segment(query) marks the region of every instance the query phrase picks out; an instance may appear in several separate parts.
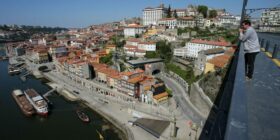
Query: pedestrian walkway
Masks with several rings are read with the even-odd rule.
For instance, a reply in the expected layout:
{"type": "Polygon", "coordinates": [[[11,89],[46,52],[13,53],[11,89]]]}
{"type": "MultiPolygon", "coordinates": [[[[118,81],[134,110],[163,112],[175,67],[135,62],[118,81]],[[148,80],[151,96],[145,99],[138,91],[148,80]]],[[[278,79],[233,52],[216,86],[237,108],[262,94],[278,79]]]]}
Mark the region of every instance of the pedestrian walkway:
{"type": "Polygon", "coordinates": [[[280,70],[272,60],[266,56],[264,51],[257,56],[255,64],[255,69],[254,78],[250,81],[245,81],[245,92],[247,95],[248,124],[249,139],[280,139],[280,132],[279,134],[280,126],[280,118],[279,120],[280,112],[280,70]]]}
{"type": "Polygon", "coordinates": [[[279,129],[280,130],[280,75],[280,70],[278,66],[267,56],[265,52],[261,52],[257,55],[255,63],[255,71],[252,80],[245,80],[245,73],[244,58],[243,47],[242,47],[239,55],[236,73],[236,78],[234,84],[234,92],[233,92],[227,126],[227,131],[225,137],[231,140],[238,139],[243,140],[247,139],[252,140],[258,139],[259,140],[278,140],[280,137],[279,129]]]}

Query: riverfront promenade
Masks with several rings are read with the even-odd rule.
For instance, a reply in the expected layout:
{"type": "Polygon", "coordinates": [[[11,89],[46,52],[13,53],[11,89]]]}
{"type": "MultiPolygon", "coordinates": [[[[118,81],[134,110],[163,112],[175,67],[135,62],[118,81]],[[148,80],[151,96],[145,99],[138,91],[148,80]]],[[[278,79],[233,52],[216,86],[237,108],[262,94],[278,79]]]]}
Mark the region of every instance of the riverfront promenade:
{"type": "MultiPolygon", "coordinates": [[[[154,140],[158,139],[143,129],[137,126],[131,126],[127,121],[135,121],[136,117],[150,118],[155,119],[168,120],[172,122],[170,124],[159,139],[165,140],[168,139],[186,139],[191,140],[195,138],[195,131],[191,130],[188,124],[189,119],[186,119],[185,115],[181,109],[177,109],[175,100],[172,97],[170,100],[170,104],[168,107],[160,105],[158,106],[154,106],[142,103],[135,100],[133,101],[126,101],[120,98],[103,94],[98,91],[94,90],[96,87],[108,90],[113,90],[100,83],[92,81],[95,88],[89,88],[82,84],[74,81],[69,77],[63,75],[55,70],[51,70],[53,71],[42,73],[44,77],[57,84],[60,88],[65,89],[72,93],[73,95],[86,102],[88,106],[103,116],[117,127],[124,132],[128,139],[143,140],[154,140]],[[177,135],[176,137],[172,137],[174,128],[173,122],[174,118],[174,115],[176,119],[177,135]],[[75,94],[73,92],[74,90],[79,92],[79,94],[75,94]]],[[[38,67],[38,65],[31,63],[27,61],[27,69],[35,72],[38,67]]],[[[51,63],[48,64],[50,67],[51,63]]]]}

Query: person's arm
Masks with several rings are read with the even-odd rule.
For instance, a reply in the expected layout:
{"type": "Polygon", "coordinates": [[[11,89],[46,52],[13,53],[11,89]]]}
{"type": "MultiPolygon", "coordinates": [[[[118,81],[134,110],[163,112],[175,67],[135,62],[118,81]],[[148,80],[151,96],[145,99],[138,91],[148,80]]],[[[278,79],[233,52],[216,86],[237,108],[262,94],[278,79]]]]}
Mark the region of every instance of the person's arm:
{"type": "Polygon", "coordinates": [[[246,41],[252,33],[252,31],[250,30],[246,30],[245,34],[244,32],[243,34],[243,29],[238,30],[240,31],[239,39],[242,41],[246,41]]]}

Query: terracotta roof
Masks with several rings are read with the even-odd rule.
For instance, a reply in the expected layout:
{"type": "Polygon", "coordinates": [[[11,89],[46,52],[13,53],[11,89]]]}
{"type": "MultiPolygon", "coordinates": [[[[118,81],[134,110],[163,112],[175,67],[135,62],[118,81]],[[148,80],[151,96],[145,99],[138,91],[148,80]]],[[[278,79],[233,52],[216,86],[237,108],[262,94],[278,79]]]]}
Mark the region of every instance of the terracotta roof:
{"type": "Polygon", "coordinates": [[[139,48],[136,46],[130,45],[126,45],[125,44],[124,49],[130,49],[128,50],[134,49],[132,50],[139,48]]]}
{"type": "Polygon", "coordinates": [[[164,83],[159,83],[152,86],[156,88],[164,85],[164,83]]]}
{"type": "Polygon", "coordinates": [[[71,65],[72,64],[77,64],[85,61],[81,60],[81,59],[72,58],[74,59],[69,59],[68,58],[67,63],[71,65]]]}
{"type": "Polygon", "coordinates": [[[146,76],[146,74],[143,78],[143,81],[140,82],[140,84],[144,84],[147,83],[155,81],[154,80],[154,78],[150,76],[146,76]]]}
{"type": "Polygon", "coordinates": [[[120,79],[121,77],[120,73],[116,73],[118,74],[111,74],[108,76],[114,79],[120,79]]]}
{"type": "Polygon", "coordinates": [[[140,42],[140,39],[134,38],[128,38],[127,41],[132,42],[140,42]]]}
{"type": "Polygon", "coordinates": [[[90,63],[94,68],[95,71],[97,71],[103,68],[105,68],[109,66],[105,64],[95,63],[90,63]]]}
{"type": "Polygon", "coordinates": [[[68,58],[69,57],[64,56],[66,57],[60,57],[56,58],[59,63],[65,62],[68,58]]]}
{"type": "Polygon", "coordinates": [[[133,74],[134,73],[129,71],[127,72],[121,72],[120,74],[124,76],[129,76],[133,74]]]}
{"type": "Polygon", "coordinates": [[[231,57],[232,56],[226,55],[219,55],[221,56],[214,57],[214,58],[207,61],[207,62],[212,64],[217,67],[222,68],[226,65],[231,57]]]}
{"type": "Polygon", "coordinates": [[[219,46],[230,46],[230,43],[228,42],[215,41],[211,41],[198,39],[195,39],[190,42],[192,43],[205,44],[219,46]]]}
{"type": "Polygon", "coordinates": [[[155,99],[158,100],[165,97],[168,97],[168,93],[167,92],[163,92],[163,93],[158,94],[152,97],[155,99]]]}
{"type": "Polygon", "coordinates": [[[189,17],[181,17],[178,19],[189,20],[193,20],[195,18],[191,16],[187,16],[189,17]]]}
{"type": "Polygon", "coordinates": [[[133,83],[134,84],[139,82],[143,80],[143,76],[139,76],[129,79],[128,80],[129,83],[133,83]]]}
{"type": "Polygon", "coordinates": [[[139,68],[136,69],[132,72],[135,73],[144,73],[144,70],[143,70],[139,68]]]}

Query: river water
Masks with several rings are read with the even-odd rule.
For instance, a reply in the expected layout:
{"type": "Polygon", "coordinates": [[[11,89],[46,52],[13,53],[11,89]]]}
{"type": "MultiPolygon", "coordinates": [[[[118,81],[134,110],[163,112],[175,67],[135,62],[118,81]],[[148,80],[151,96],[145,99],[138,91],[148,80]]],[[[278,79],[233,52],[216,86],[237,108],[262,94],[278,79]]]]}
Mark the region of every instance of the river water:
{"type": "MultiPolygon", "coordinates": [[[[97,132],[98,131],[102,133],[106,140],[120,140],[117,130],[110,124],[99,115],[90,109],[86,107],[80,103],[67,101],[61,96],[56,93],[52,94],[49,98],[53,104],[50,114],[47,118],[44,118],[36,115],[31,117],[25,117],[11,95],[11,92],[15,89],[19,89],[24,90],[28,88],[34,88],[38,93],[42,94],[46,92],[51,89],[45,84],[47,80],[38,80],[31,76],[28,77],[26,82],[22,82],[19,77],[19,75],[12,76],[7,73],[8,60],[5,61],[0,61],[0,140],[61,140],[59,139],[68,140],[100,140],[99,136],[97,132]],[[81,122],[75,112],[76,108],[83,108],[86,113],[88,114],[92,121],[88,124],[81,122]]],[[[4,55],[4,51],[0,49],[0,55],[4,55]]],[[[0,48],[4,46],[0,44],[0,48]]]]}

